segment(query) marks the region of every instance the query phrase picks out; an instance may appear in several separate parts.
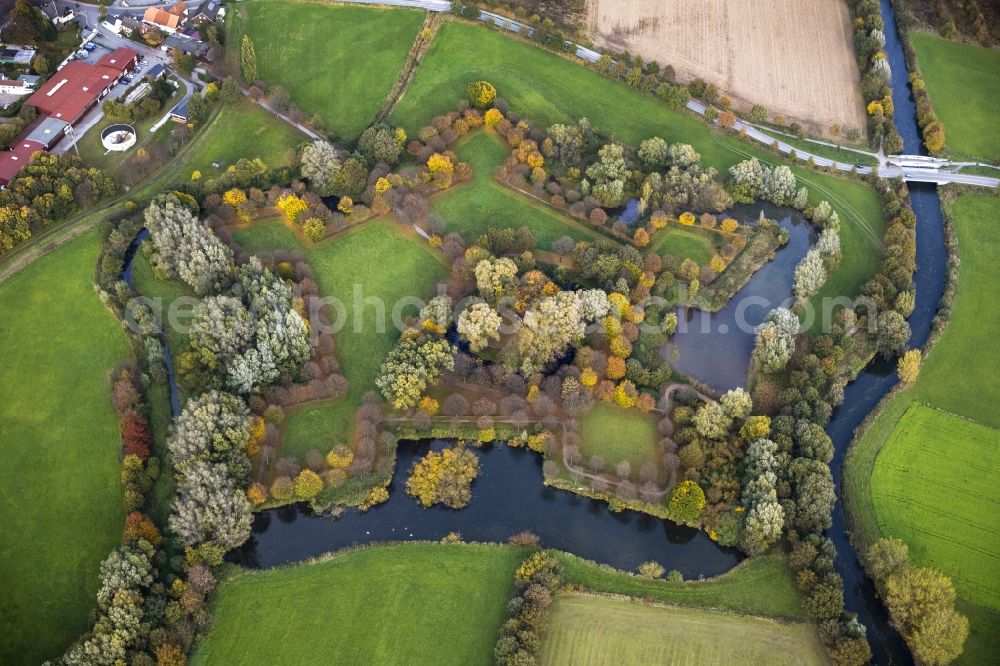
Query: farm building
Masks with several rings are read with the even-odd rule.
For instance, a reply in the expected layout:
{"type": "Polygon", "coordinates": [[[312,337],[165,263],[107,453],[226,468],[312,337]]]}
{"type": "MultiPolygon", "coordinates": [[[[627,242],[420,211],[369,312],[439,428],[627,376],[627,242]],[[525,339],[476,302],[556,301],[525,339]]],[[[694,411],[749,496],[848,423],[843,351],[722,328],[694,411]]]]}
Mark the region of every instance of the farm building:
{"type": "Polygon", "coordinates": [[[123,75],[134,68],[140,56],[137,52],[127,48],[120,48],[103,57],[96,65],[75,61],[69,63],[55,74],[36,92],[25,103],[36,108],[40,114],[50,116],[74,125],[105,96],[116,85],[123,75]]]}
{"type": "Polygon", "coordinates": [[[8,150],[0,151],[0,185],[6,186],[28,162],[35,153],[44,151],[45,145],[26,139],[21,139],[8,150]]]}
{"type": "Polygon", "coordinates": [[[65,134],[70,124],[55,118],[48,117],[35,124],[23,138],[27,141],[31,141],[43,145],[45,150],[50,150],[65,134]]]}

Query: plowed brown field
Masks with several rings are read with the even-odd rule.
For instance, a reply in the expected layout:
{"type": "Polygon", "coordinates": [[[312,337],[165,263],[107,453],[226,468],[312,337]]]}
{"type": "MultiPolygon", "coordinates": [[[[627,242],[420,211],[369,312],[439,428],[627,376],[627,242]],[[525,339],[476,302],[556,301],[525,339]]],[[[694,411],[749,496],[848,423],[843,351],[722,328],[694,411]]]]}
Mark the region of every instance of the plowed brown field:
{"type": "Polygon", "coordinates": [[[675,68],[681,82],[699,77],[714,84],[731,97],[738,108],[761,103],[772,113],[796,121],[814,133],[826,133],[832,124],[864,131],[865,117],[853,47],[849,12],[843,0],[589,0],[590,21],[596,43],[607,48],[627,51],[675,68]]]}

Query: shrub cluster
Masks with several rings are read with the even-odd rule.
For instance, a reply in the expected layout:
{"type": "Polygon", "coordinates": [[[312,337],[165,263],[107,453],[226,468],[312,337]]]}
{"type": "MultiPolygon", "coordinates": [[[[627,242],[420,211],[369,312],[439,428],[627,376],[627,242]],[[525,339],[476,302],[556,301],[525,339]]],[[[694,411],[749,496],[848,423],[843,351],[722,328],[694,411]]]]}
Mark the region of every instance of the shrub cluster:
{"type": "Polygon", "coordinates": [[[498,666],[526,666],[536,663],[536,657],[540,648],[540,635],[548,627],[548,613],[553,594],[561,585],[563,581],[560,565],[550,553],[536,552],[521,564],[515,574],[515,594],[507,606],[508,618],[501,627],[499,639],[495,647],[494,653],[498,666]]]}

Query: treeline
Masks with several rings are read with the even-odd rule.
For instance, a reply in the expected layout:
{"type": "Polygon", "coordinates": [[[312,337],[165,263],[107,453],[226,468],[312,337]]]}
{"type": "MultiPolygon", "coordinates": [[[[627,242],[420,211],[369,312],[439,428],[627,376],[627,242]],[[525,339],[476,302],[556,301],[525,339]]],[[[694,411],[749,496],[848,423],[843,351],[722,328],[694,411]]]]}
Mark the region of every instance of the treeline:
{"type": "Polygon", "coordinates": [[[245,396],[266,390],[281,374],[298,374],[309,351],[306,326],[293,306],[291,290],[285,281],[252,259],[237,268],[230,252],[196,219],[197,204],[186,196],[173,194],[157,198],[142,215],[134,204],[127,207],[109,233],[97,273],[103,301],[124,320],[126,316],[140,326],[131,338],[138,357],[150,374],[120,374],[112,398],[121,416],[125,451],[123,474],[127,509],[136,512],[152,488],[158,467],[153,456],[143,460],[151,444],[147,409],[141,401],[141,387],[161,372],[162,350],[158,343],[159,327],[151,313],[131,301],[135,294],[119,277],[130,240],[142,225],[151,228],[159,270],[184,281],[205,297],[198,308],[195,345],[202,360],[221,370],[186,405],[175,420],[167,445],[177,487],[170,506],[168,538],[163,537],[164,528],[142,514],[129,514],[122,544],[101,564],[97,620],[91,629],[59,659],[62,664],[184,664],[196,640],[212,624],[205,595],[216,586],[215,571],[226,553],[249,538],[252,508],[246,492],[252,470],[248,456],[265,432],[250,416],[245,396]],[[224,315],[233,326],[220,326],[217,317],[224,315]]]}
{"type": "Polygon", "coordinates": [[[945,39],[958,39],[975,41],[986,47],[994,47],[1000,40],[1000,5],[989,0],[908,0],[905,4],[896,0],[892,1],[899,22],[904,16],[907,20],[936,31],[945,39]]]}
{"type": "Polygon", "coordinates": [[[101,169],[83,166],[77,156],[36,153],[5,189],[0,190],[0,256],[7,254],[15,248],[29,240],[35,233],[69,217],[118,192],[118,184],[101,169]]]}
{"type": "Polygon", "coordinates": [[[876,149],[881,144],[887,154],[900,153],[903,149],[903,140],[893,121],[894,109],[891,86],[891,68],[884,48],[886,41],[879,0],[851,0],[850,5],[854,14],[854,43],[858,65],[862,75],[861,86],[868,116],[869,136],[871,146],[876,149]]]}
{"type": "Polygon", "coordinates": [[[910,37],[910,30],[913,24],[913,19],[903,0],[892,0],[902,45],[909,74],[909,79],[916,106],[917,121],[921,129],[924,144],[931,153],[937,155],[946,151],[946,135],[944,126],[937,117],[933,103],[927,91],[919,65],[915,48],[910,37]]]}

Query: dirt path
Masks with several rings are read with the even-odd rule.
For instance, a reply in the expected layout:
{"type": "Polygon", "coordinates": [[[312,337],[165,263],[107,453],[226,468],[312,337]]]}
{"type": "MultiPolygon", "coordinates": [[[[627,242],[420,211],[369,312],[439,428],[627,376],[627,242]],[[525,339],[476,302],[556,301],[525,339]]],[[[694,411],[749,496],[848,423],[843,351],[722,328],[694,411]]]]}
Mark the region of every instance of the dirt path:
{"type": "Polygon", "coordinates": [[[407,89],[420,63],[437,33],[439,27],[443,21],[443,15],[433,12],[428,12],[412,46],[397,80],[383,102],[375,117],[375,121],[384,121],[390,116],[407,89]]]}

